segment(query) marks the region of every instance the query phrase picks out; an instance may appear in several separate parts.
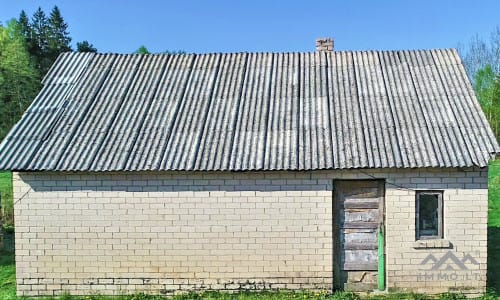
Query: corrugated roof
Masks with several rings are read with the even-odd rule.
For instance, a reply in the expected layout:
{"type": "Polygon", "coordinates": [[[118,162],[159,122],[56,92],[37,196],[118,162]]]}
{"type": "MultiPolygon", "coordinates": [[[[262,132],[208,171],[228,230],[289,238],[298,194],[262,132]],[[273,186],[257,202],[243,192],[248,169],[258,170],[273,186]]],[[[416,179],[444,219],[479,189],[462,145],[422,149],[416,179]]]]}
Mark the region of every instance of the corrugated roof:
{"type": "Polygon", "coordinates": [[[449,167],[486,166],[492,154],[500,152],[499,146],[479,106],[460,60],[455,50],[430,50],[426,51],[389,51],[294,53],[255,53],[183,55],[133,55],[65,53],[61,55],[43,81],[43,89],[0,146],[0,169],[19,170],[104,171],[135,170],[311,170],[315,169],[449,167]]]}

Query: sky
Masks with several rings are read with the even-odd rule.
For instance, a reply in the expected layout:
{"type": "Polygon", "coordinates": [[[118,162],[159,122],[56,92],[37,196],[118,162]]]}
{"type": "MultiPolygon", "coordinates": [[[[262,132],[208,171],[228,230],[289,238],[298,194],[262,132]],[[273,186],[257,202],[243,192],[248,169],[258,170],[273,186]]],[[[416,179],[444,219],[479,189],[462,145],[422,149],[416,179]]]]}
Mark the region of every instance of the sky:
{"type": "Polygon", "coordinates": [[[3,24],[11,18],[17,18],[23,8],[30,17],[39,6],[48,14],[54,5],[58,6],[68,24],[74,47],[77,41],[88,40],[101,52],[131,53],[144,44],[151,52],[183,50],[189,53],[236,52],[279,52],[314,51],[315,39],[321,37],[334,37],[336,50],[381,50],[455,48],[461,44],[466,45],[475,34],[488,40],[490,34],[500,23],[500,0],[345,0],[303,0],[253,0],[249,1],[227,0],[180,0],[174,1],[162,0],[83,0],[79,1],[63,0],[0,0],[0,20],[3,24]]]}

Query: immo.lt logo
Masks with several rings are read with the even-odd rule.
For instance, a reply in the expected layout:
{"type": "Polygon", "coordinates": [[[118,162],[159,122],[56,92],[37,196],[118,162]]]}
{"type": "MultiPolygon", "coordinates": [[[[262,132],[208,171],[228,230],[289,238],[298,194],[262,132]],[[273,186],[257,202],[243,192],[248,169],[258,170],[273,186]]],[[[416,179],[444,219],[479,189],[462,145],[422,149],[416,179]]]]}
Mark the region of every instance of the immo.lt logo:
{"type": "Polygon", "coordinates": [[[477,265],[479,264],[470,254],[466,254],[462,259],[459,259],[453,252],[449,251],[438,260],[433,254],[430,254],[419,264],[424,265],[428,265],[430,261],[433,264],[430,270],[436,271],[439,270],[445,270],[449,271],[460,270],[468,270],[467,264],[477,265]]]}
{"type": "Polygon", "coordinates": [[[431,254],[427,255],[420,264],[423,268],[418,275],[418,279],[424,281],[441,280],[445,281],[468,280],[478,280],[480,277],[480,273],[476,266],[480,264],[478,262],[471,254],[464,254],[463,257],[458,257],[453,251],[449,251],[442,256],[431,254]]]}

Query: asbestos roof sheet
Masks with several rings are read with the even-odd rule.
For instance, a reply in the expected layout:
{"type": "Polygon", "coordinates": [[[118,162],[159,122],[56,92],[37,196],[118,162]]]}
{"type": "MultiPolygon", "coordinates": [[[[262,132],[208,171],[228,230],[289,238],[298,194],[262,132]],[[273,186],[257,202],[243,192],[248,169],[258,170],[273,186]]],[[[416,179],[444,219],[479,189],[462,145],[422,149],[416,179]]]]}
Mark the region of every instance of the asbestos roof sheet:
{"type": "Polygon", "coordinates": [[[500,152],[497,142],[482,112],[456,50],[423,50],[416,51],[317,52],[307,53],[239,53],[229,54],[135,55],[66,53],[61,55],[43,80],[43,89],[0,146],[0,169],[25,171],[46,170],[75,171],[168,170],[300,170],[368,168],[465,167],[474,166],[485,167],[495,153],[500,152]]]}

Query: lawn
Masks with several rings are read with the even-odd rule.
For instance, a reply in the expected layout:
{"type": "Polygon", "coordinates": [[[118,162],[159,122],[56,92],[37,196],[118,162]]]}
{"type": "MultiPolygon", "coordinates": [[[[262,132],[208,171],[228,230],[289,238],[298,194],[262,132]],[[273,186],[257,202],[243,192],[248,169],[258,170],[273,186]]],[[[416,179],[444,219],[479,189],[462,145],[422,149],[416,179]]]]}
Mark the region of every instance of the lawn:
{"type": "MultiPolygon", "coordinates": [[[[491,292],[479,299],[500,299],[500,294],[493,295],[493,290],[500,291],[500,161],[497,160],[490,165],[489,180],[489,196],[488,267],[488,286],[491,292]]],[[[300,299],[304,300],[313,299],[351,300],[360,299],[395,299],[433,299],[427,296],[414,294],[392,294],[366,297],[362,298],[354,294],[344,292],[332,294],[309,292],[269,292],[253,293],[245,292],[234,294],[215,293],[207,292],[207,293],[179,295],[169,298],[173,300],[195,299],[218,300],[257,300],[300,299]]],[[[5,247],[0,253],[0,300],[21,299],[15,296],[15,270],[13,246],[13,233],[7,233],[5,239],[5,247]]],[[[36,298],[47,300],[53,299],[68,300],[141,300],[166,299],[163,297],[138,294],[129,296],[108,297],[95,295],[82,297],[68,296],[41,298],[36,298]]],[[[0,185],[3,208],[12,209],[12,193],[11,174],[6,172],[0,172],[0,185]]],[[[447,294],[439,296],[439,299],[464,299],[462,295],[447,294]]],[[[13,216],[7,213],[7,223],[12,222],[13,216]]]]}
{"type": "Polygon", "coordinates": [[[0,189],[1,205],[3,209],[4,218],[3,219],[3,225],[8,227],[13,225],[13,213],[12,190],[12,176],[11,172],[0,172],[0,189]]]}
{"type": "Polygon", "coordinates": [[[0,253],[0,299],[5,300],[16,299],[15,294],[15,271],[14,256],[14,252],[11,246],[13,242],[12,241],[12,233],[5,235],[5,245],[4,249],[0,253]]]}
{"type": "Polygon", "coordinates": [[[492,162],[489,169],[489,209],[488,232],[488,287],[496,290],[500,295],[500,160],[492,162]]]}

